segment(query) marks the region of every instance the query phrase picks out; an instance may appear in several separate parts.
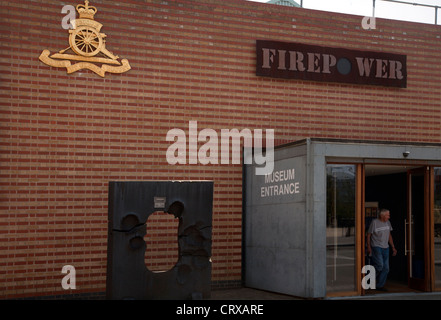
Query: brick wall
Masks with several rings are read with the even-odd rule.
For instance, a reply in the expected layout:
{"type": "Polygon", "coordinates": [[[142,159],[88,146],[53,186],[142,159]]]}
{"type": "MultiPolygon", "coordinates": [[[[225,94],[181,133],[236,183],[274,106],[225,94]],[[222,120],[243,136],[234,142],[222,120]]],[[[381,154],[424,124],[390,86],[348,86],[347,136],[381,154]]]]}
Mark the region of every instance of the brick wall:
{"type": "Polygon", "coordinates": [[[441,26],[377,19],[377,30],[364,31],[361,27],[361,17],[261,4],[238,0],[202,0],[90,1],[99,11],[95,18],[104,25],[102,32],[107,34],[107,49],[129,61],[133,69],[123,74],[108,74],[104,79],[87,70],[68,75],[65,70],[47,66],[37,59],[44,49],[57,52],[68,47],[68,31],[61,28],[63,1],[17,1],[3,2],[0,12],[0,66],[1,70],[0,149],[0,298],[11,298],[96,293],[105,291],[107,236],[107,181],[173,179],[215,180],[213,227],[213,260],[212,281],[218,284],[238,284],[241,278],[242,165],[168,165],[165,155],[170,142],[165,140],[168,130],[178,128],[188,131],[189,120],[197,120],[199,129],[211,128],[219,132],[223,128],[275,129],[276,145],[308,137],[424,142],[441,142],[441,109],[440,94],[441,26]],[[255,76],[255,39],[275,40],[376,51],[408,54],[408,88],[404,89],[262,78],[255,76]],[[77,273],[77,290],[64,291],[61,286],[63,264],[75,266],[77,273]]]}
{"type": "Polygon", "coordinates": [[[143,239],[146,243],[145,262],[147,269],[156,272],[161,272],[169,270],[175,265],[179,258],[178,253],[179,253],[178,244],[178,234],[177,232],[179,224],[179,220],[172,215],[164,212],[156,212],[150,215],[146,223],[146,234],[143,239]]]}

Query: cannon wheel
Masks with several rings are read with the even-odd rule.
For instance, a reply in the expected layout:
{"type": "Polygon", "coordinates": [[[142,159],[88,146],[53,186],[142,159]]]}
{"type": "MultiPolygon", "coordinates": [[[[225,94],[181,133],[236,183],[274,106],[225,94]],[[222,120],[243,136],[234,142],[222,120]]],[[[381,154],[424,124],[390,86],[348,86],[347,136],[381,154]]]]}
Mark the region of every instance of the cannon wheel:
{"type": "Polygon", "coordinates": [[[94,56],[100,52],[103,46],[103,41],[102,37],[98,31],[93,28],[86,26],[82,26],[73,30],[70,35],[69,40],[72,50],[76,53],[83,56],[94,56]]]}

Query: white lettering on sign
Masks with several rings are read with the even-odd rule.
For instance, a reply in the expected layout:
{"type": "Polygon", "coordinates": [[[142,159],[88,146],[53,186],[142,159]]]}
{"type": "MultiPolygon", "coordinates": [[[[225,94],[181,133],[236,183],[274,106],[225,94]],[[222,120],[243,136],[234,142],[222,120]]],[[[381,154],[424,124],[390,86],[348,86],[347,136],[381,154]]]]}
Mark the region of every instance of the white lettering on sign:
{"type": "Polygon", "coordinates": [[[270,185],[261,187],[260,194],[261,198],[267,197],[287,195],[296,194],[300,194],[300,183],[295,181],[295,169],[290,169],[286,170],[282,170],[276,171],[270,174],[266,174],[264,177],[264,183],[270,185]]]}
{"type": "MultiPolygon", "coordinates": [[[[256,75],[275,78],[307,80],[344,83],[389,86],[407,88],[407,56],[393,53],[364,51],[341,48],[326,47],[297,43],[291,43],[276,41],[256,40],[256,75]]],[[[368,26],[366,21],[365,27],[375,29],[375,21],[373,17],[368,26]]]]}
{"type": "MultiPolygon", "coordinates": [[[[322,54],[310,52],[303,53],[296,51],[289,51],[290,62],[287,66],[286,54],[286,50],[277,50],[266,48],[262,48],[263,54],[263,60],[262,69],[270,69],[276,55],[278,60],[278,70],[286,70],[289,65],[289,71],[298,71],[312,73],[322,73],[331,74],[331,68],[336,66],[337,60],[335,56],[330,54],[322,54]]],[[[355,57],[358,69],[358,73],[360,77],[368,77],[373,76],[376,78],[402,79],[404,78],[402,70],[403,66],[401,62],[396,60],[390,60],[359,57],[355,57]],[[374,68],[375,72],[370,72],[374,68]]]]}
{"type": "Polygon", "coordinates": [[[288,51],[289,59],[289,63],[287,66],[286,58],[287,50],[278,50],[266,48],[262,48],[263,56],[263,60],[262,69],[270,69],[276,55],[277,56],[278,62],[278,70],[287,70],[288,66],[290,71],[303,71],[315,73],[331,73],[330,68],[335,66],[337,62],[336,57],[330,54],[322,54],[311,52],[306,52],[306,58],[304,53],[297,51],[288,51]]]}
{"type": "Polygon", "coordinates": [[[368,77],[370,76],[374,60],[376,64],[375,69],[376,72],[375,75],[376,78],[380,78],[399,79],[399,80],[403,79],[402,66],[403,68],[401,61],[389,60],[377,59],[369,58],[371,59],[360,57],[356,57],[356,59],[360,77],[368,77]]]}

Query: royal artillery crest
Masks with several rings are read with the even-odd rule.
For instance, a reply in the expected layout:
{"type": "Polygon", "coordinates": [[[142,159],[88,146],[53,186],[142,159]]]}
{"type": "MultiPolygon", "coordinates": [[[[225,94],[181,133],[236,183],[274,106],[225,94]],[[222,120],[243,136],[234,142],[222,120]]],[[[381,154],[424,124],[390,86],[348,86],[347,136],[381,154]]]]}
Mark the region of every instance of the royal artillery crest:
{"type": "Polygon", "coordinates": [[[89,1],[86,0],[84,5],[78,4],[76,8],[80,18],[71,21],[73,28],[69,30],[69,47],[56,53],[51,55],[49,50],[44,50],[39,57],[41,61],[50,66],[57,67],[65,67],[68,73],[72,73],[82,69],[89,69],[104,78],[106,72],[115,73],[122,73],[132,69],[127,59],[123,59],[118,62],[119,57],[110,52],[106,47],[106,34],[101,33],[102,24],[93,19],[98,10],[94,7],[89,5],[89,1]]]}

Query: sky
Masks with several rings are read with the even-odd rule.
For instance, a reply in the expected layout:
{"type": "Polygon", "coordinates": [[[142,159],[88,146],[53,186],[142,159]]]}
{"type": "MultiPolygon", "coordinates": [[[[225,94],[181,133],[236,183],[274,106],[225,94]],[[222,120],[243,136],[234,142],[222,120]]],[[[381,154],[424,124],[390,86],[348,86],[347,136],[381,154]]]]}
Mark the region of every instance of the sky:
{"type": "MultiPolygon", "coordinates": [[[[375,17],[424,23],[435,24],[435,9],[426,7],[402,4],[379,0],[375,0],[375,17]]],[[[303,0],[303,7],[309,9],[346,13],[363,16],[372,16],[373,12],[373,0],[303,0]]],[[[441,0],[400,0],[404,2],[426,4],[440,7],[438,10],[438,25],[441,25],[441,0]]],[[[262,2],[267,2],[270,0],[247,0],[245,1],[262,2]]],[[[294,0],[299,4],[300,4],[300,0],[294,0]]]]}

